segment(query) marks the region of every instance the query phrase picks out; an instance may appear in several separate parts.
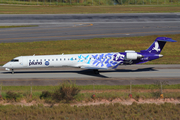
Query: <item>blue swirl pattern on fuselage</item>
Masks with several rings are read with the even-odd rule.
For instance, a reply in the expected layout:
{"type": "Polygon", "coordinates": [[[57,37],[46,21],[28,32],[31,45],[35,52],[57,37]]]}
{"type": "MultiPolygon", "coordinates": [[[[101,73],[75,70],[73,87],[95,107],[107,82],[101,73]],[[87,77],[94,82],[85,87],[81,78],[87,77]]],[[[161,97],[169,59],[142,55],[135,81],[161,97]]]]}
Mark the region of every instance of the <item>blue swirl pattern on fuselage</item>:
{"type": "Polygon", "coordinates": [[[122,62],[123,62],[124,56],[123,54],[117,53],[108,53],[106,54],[99,54],[93,55],[91,56],[95,59],[93,63],[94,66],[105,67],[107,68],[112,67],[122,62]],[[113,58],[117,56],[118,54],[118,58],[116,59],[113,58]],[[119,57],[120,56],[122,57],[119,57]]]}
{"type": "Polygon", "coordinates": [[[79,55],[78,58],[79,58],[78,62],[83,62],[87,64],[91,64],[92,66],[101,67],[107,68],[115,66],[122,62],[123,62],[124,56],[124,54],[118,53],[106,53],[104,54],[100,54],[88,55],[82,56],[84,55],[79,55]]]}
{"type": "Polygon", "coordinates": [[[101,67],[105,67],[103,66],[107,67],[110,67],[114,64],[116,64],[116,62],[110,61],[112,58],[113,54],[112,53],[108,53],[106,54],[99,54],[93,55],[91,56],[95,59],[93,63],[94,66],[98,66],[99,65],[101,67]]]}

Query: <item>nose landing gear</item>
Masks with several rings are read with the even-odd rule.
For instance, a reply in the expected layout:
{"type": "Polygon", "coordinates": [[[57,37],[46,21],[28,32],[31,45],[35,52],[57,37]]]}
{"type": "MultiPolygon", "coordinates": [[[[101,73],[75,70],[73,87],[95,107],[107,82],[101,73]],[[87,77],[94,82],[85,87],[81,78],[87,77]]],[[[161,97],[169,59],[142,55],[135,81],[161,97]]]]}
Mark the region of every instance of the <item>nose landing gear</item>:
{"type": "Polygon", "coordinates": [[[10,74],[14,74],[14,69],[12,69],[12,73],[10,74]]]}

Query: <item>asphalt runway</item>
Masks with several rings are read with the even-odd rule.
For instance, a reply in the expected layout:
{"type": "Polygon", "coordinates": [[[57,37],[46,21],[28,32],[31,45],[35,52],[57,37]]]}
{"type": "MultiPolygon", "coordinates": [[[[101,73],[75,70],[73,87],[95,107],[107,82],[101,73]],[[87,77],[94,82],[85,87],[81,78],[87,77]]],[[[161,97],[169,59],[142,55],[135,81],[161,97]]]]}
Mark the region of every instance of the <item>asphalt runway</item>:
{"type": "Polygon", "coordinates": [[[94,38],[115,37],[119,37],[140,36],[155,35],[176,34],[180,34],[180,13],[139,13],[141,14],[136,13],[134,14],[70,14],[64,15],[60,14],[46,15],[0,15],[0,26],[9,25],[39,25],[36,27],[14,28],[6,28],[0,29],[0,43],[5,42],[21,42],[40,41],[61,40],[84,39],[94,38]]]}
{"type": "MultiPolygon", "coordinates": [[[[94,38],[115,37],[143,36],[150,35],[178,34],[180,34],[180,13],[141,13],[139,14],[90,14],[56,15],[0,15],[0,26],[9,25],[38,25],[38,27],[12,28],[8,28],[0,29],[0,43],[9,42],[23,42],[40,41],[61,40],[84,39],[94,38]]],[[[15,74],[12,75],[10,72],[6,71],[0,67],[0,83],[3,83],[3,85],[30,85],[31,83],[34,85],[56,85],[60,82],[67,80],[71,80],[75,81],[79,85],[88,85],[92,84],[105,85],[128,85],[131,81],[135,84],[152,84],[158,81],[165,81],[171,84],[180,84],[180,65],[140,65],[136,66],[121,66],[116,70],[101,70],[99,75],[94,74],[93,71],[73,68],[59,68],[37,69],[15,70],[15,74]]]]}
{"type": "Polygon", "coordinates": [[[56,85],[60,82],[64,81],[65,80],[70,80],[75,81],[79,85],[101,84],[110,85],[128,85],[132,80],[133,84],[152,84],[158,81],[165,81],[169,83],[170,84],[180,84],[180,65],[134,65],[130,66],[121,66],[117,68],[119,69],[113,70],[100,70],[100,75],[94,74],[92,70],[87,70],[75,68],[59,68],[37,69],[27,69],[15,70],[15,74],[11,74],[11,72],[3,70],[1,67],[0,71],[0,82],[3,82],[3,85],[29,85],[32,81],[33,85],[56,85]]]}

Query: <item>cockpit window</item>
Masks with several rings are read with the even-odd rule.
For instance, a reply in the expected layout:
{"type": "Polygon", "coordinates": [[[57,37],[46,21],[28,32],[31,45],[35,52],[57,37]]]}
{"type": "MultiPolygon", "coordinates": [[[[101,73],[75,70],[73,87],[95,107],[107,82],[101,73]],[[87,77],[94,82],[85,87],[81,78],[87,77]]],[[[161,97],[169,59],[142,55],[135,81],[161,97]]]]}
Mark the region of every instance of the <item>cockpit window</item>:
{"type": "Polygon", "coordinates": [[[19,59],[12,59],[11,62],[19,62],[19,59]]]}

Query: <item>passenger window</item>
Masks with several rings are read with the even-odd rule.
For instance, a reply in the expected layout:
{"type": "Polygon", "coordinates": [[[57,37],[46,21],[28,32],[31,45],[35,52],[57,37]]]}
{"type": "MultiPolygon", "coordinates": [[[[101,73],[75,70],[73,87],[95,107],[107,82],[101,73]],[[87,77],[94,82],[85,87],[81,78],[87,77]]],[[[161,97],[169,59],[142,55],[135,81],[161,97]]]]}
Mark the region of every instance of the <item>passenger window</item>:
{"type": "Polygon", "coordinates": [[[40,59],[40,62],[42,62],[42,59],[40,59]]]}
{"type": "Polygon", "coordinates": [[[37,60],[36,60],[37,62],[39,61],[37,60]]]}
{"type": "Polygon", "coordinates": [[[58,59],[55,60],[58,61],[58,59]]]}
{"type": "Polygon", "coordinates": [[[47,60],[50,61],[50,59],[47,60]]]}
{"type": "Polygon", "coordinates": [[[46,61],[46,59],[43,60],[46,61]]]}
{"type": "Polygon", "coordinates": [[[66,60],[65,57],[64,60],[66,60]]]}
{"type": "Polygon", "coordinates": [[[51,60],[54,61],[54,59],[51,60]]]}
{"type": "Polygon", "coordinates": [[[76,61],[76,58],[75,59],[76,61]]]}
{"type": "Polygon", "coordinates": [[[31,60],[28,61],[31,62],[31,60]]]}

